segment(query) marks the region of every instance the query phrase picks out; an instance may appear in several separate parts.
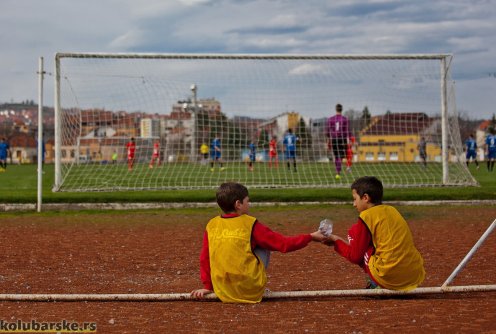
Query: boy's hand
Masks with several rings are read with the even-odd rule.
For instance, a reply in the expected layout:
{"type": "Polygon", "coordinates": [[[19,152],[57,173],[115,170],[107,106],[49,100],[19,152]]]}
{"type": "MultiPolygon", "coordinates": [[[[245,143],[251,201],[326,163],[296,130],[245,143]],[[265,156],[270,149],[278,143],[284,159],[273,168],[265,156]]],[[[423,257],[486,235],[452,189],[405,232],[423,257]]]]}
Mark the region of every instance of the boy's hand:
{"type": "Polygon", "coordinates": [[[192,291],[191,294],[192,297],[197,299],[201,299],[206,295],[212,293],[213,293],[213,291],[206,289],[197,289],[192,291]]]}
{"type": "Polygon", "coordinates": [[[330,234],[326,239],[321,242],[328,246],[334,246],[336,240],[341,239],[341,238],[333,234],[330,234]]]}
{"type": "Polygon", "coordinates": [[[328,238],[320,231],[317,231],[310,234],[312,236],[312,240],[315,241],[322,242],[328,238]]]}

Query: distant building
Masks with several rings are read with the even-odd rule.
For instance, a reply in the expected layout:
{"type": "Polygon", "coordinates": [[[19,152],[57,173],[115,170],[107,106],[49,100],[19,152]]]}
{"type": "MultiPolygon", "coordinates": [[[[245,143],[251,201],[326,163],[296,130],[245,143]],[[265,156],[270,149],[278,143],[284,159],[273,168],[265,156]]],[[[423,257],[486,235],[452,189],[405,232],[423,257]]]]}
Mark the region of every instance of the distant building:
{"type": "MultiPolygon", "coordinates": [[[[271,136],[276,136],[280,142],[289,128],[295,131],[297,127],[301,117],[298,112],[286,112],[276,116],[266,121],[259,124],[259,128],[264,130],[271,136]]],[[[305,122],[308,123],[308,120],[305,122]]]]}
{"type": "Polygon", "coordinates": [[[140,137],[145,138],[159,138],[161,133],[160,119],[146,118],[144,118],[140,120],[140,137]]]}
{"type": "Polygon", "coordinates": [[[33,163],[37,162],[37,143],[34,137],[25,133],[18,133],[11,136],[8,140],[11,154],[12,164],[20,164],[33,163]]]}
{"type": "Polygon", "coordinates": [[[426,148],[428,161],[441,161],[441,148],[437,140],[431,140],[437,138],[439,119],[430,117],[423,113],[391,113],[385,115],[373,117],[370,124],[364,129],[360,133],[358,144],[358,160],[364,162],[412,162],[420,160],[419,154],[417,146],[420,141],[421,137],[425,137],[427,144],[426,148]]]}

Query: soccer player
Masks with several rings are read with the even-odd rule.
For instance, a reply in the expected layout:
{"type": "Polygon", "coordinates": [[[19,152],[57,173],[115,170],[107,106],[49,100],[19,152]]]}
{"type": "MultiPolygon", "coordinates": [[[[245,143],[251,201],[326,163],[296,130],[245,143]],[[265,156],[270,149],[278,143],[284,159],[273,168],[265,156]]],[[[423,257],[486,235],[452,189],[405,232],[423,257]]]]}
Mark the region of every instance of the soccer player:
{"type": "Polygon", "coordinates": [[[332,233],[324,243],[328,245],[333,245],[336,252],[351,262],[360,266],[365,272],[367,276],[367,289],[383,288],[393,290],[413,290],[424,281],[425,274],[423,258],[416,248],[408,224],[399,212],[394,207],[382,204],[383,188],[381,181],[374,177],[365,176],[355,180],[351,186],[353,201],[353,205],[359,213],[358,221],[348,230],[348,237],[344,239],[332,233]]]}
{"type": "Polygon", "coordinates": [[[336,114],[328,118],[326,129],[326,134],[334,155],[334,160],[336,172],[335,178],[338,180],[342,177],[340,175],[342,167],[342,159],[346,157],[346,148],[350,135],[349,126],[349,122],[347,118],[342,115],[343,108],[341,104],[337,104],[335,107],[336,114]]]}
{"type": "Polygon", "coordinates": [[[249,144],[249,162],[248,167],[249,171],[253,171],[254,164],[256,160],[256,146],[253,141],[249,144]]]}
{"type": "Polygon", "coordinates": [[[471,159],[473,159],[476,165],[476,168],[479,169],[479,165],[477,159],[477,143],[475,139],[474,138],[473,134],[470,134],[469,138],[467,139],[465,143],[466,147],[466,164],[468,168],[471,159]]]}
{"type": "Polygon", "coordinates": [[[488,171],[492,172],[493,171],[496,158],[496,131],[494,128],[490,128],[489,131],[490,133],[487,135],[485,143],[487,155],[487,167],[488,171]]]}
{"type": "Polygon", "coordinates": [[[126,144],[127,154],[128,171],[132,171],[134,165],[135,157],[136,146],[135,139],[133,136],[130,141],[126,144]]]}
{"type": "Polygon", "coordinates": [[[269,168],[272,167],[272,163],[274,160],[275,164],[276,169],[278,167],[278,163],[277,144],[277,137],[275,136],[273,136],[269,143],[269,168]]]}
{"type": "Polygon", "coordinates": [[[427,145],[426,141],[424,137],[421,137],[420,141],[417,147],[419,151],[419,155],[422,161],[422,162],[424,169],[427,165],[427,158],[426,145],[427,145]]]}
{"type": "Polygon", "coordinates": [[[206,143],[202,143],[200,147],[200,151],[202,158],[201,164],[203,165],[207,164],[208,160],[209,147],[208,146],[206,143]]]}
{"type": "Polygon", "coordinates": [[[320,231],[288,237],[273,231],[263,224],[256,218],[249,215],[249,196],[247,188],[239,183],[228,182],[221,184],[216,193],[216,200],[223,213],[209,221],[205,229],[200,257],[200,277],[204,288],[192,291],[190,296],[201,299],[206,295],[214,292],[222,302],[231,303],[257,303],[261,301],[264,293],[267,280],[266,271],[270,258],[270,251],[278,251],[283,253],[295,251],[305,247],[312,241],[322,241],[326,238],[320,231]]]}
{"type": "Polygon", "coordinates": [[[149,166],[150,169],[152,169],[154,164],[156,164],[157,168],[160,164],[160,145],[158,140],[157,139],[154,143],[152,155],[151,160],[149,166]]]}
{"type": "Polygon", "coordinates": [[[216,135],[212,141],[211,144],[210,148],[211,164],[211,172],[215,171],[214,170],[215,163],[219,164],[220,168],[220,172],[224,170],[223,164],[221,158],[221,141],[218,135],[216,135]]]}
{"type": "Polygon", "coordinates": [[[7,167],[7,159],[9,154],[10,148],[5,138],[1,138],[0,141],[0,172],[5,172],[7,167]]]}
{"type": "Polygon", "coordinates": [[[290,160],[293,160],[294,171],[296,172],[297,171],[296,164],[296,142],[298,141],[298,137],[296,137],[293,133],[292,129],[289,129],[283,140],[284,151],[285,153],[285,157],[287,164],[288,171],[290,171],[290,160]]]}

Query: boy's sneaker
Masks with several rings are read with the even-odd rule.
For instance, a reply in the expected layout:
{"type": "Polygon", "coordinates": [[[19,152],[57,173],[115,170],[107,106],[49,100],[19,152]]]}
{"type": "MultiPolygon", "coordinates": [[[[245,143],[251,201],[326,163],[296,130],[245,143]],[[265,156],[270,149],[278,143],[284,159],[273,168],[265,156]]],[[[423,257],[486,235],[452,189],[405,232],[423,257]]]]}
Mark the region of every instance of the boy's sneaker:
{"type": "Polygon", "coordinates": [[[213,172],[214,172],[214,168],[211,168],[210,171],[213,172]]]}
{"type": "Polygon", "coordinates": [[[337,180],[341,179],[341,176],[338,174],[336,174],[335,179],[337,180]]]}
{"type": "Polygon", "coordinates": [[[376,282],[368,281],[366,286],[365,289],[380,289],[382,288],[378,285],[374,283],[376,282]]]}
{"type": "Polygon", "coordinates": [[[224,171],[225,169],[225,167],[222,167],[221,166],[220,171],[224,171]]]}

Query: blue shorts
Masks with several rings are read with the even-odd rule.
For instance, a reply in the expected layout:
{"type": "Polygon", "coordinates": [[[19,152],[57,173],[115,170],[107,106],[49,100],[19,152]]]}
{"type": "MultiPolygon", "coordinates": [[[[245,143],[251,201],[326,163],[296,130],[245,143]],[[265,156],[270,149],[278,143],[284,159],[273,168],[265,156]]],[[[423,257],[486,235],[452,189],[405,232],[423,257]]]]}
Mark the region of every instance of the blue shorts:
{"type": "Polygon", "coordinates": [[[488,159],[496,159],[496,150],[490,150],[488,153],[488,159]]]}
{"type": "Polygon", "coordinates": [[[221,152],[215,151],[217,152],[212,152],[211,155],[211,159],[213,160],[217,160],[221,158],[221,152]]]}
{"type": "Polygon", "coordinates": [[[296,156],[296,151],[294,150],[287,150],[286,149],[285,154],[286,159],[294,159],[296,156]]]}
{"type": "Polygon", "coordinates": [[[476,159],[476,152],[474,151],[467,151],[466,155],[466,159],[469,160],[470,158],[475,159],[476,159]]]}
{"type": "Polygon", "coordinates": [[[249,158],[251,162],[255,162],[256,158],[256,156],[254,155],[250,155],[249,158]]]}

